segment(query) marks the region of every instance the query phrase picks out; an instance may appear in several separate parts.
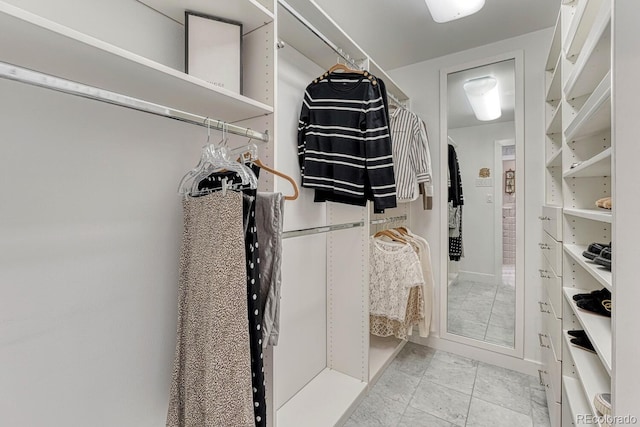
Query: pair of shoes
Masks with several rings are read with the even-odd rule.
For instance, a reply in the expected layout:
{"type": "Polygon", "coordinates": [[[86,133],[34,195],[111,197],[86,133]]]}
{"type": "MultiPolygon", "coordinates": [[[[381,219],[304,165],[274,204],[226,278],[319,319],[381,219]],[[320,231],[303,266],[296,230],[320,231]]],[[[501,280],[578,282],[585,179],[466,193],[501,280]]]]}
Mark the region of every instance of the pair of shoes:
{"type": "Polygon", "coordinates": [[[612,201],[611,197],[605,197],[607,198],[598,199],[595,204],[598,207],[611,210],[612,208],[612,201]]]}
{"type": "Polygon", "coordinates": [[[584,330],[571,330],[566,333],[575,338],[570,339],[570,342],[574,345],[583,349],[591,352],[596,354],[596,352],[587,335],[584,330]]]}
{"type": "Polygon", "coordinates": [[[592,260],[593,260],[598,256],[601,254],[602,250],[606,249],[607,248],[611,248],[611,242],[608,244],[602,243],[598,243],[594,242],[589,245],[586,251],[583,251],[582,255],[586,258],[592,260]]]}
{"type": "Polygon", "coordinates": [[[606,269],[610,271],[611,269],[612,250],[610,246],[609,248],[604,248],[599,255],[593,259],[594,262],[606,268],[606,269]]]}
{"type": "Polygon", "coordinates": [[[611,292],[604,288],[587,294],[577,294],[573,296],[574,301],[576,301],[576,305],[581,309],[594,313],[608,317],[611,317],[611,292]]]}

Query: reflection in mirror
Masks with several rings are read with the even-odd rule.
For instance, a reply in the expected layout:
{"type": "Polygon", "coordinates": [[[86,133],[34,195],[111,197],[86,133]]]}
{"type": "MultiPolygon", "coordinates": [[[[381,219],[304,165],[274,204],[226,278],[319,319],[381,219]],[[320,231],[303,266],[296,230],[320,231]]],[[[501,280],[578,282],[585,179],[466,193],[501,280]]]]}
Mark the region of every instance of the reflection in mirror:
{"type": "Polygon", "coordinates": [[[447,296],[447,329],[450,333],[510,348],[514,347],[516,297],[515,286],[516,234],[516,171],[515,80],[515,60],[511,59],[448,74],[447,79],[447,110],[449,183],[449,262],[447,296]]]}

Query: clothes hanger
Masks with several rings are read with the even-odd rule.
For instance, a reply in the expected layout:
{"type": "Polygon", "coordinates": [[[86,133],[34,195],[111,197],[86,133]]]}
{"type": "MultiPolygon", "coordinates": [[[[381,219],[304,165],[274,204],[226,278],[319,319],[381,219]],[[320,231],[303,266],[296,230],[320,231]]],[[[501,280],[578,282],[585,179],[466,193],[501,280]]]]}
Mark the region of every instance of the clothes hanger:
{"type": "Polygon", "coordinates": [[[374,234],[374,238],[378,238],[384,236],[388,237],[393,241],[399,242],[404,244],[408,243],[406,240],[389,230],[382,230],[374,234]]]}
{"type": "Polygon", "coordinates": [[[357,69],[354,69],[350,68],[344,64],[340,63],[337,63],[331,67],[331,68],[326,72],[331,73],[338,71],[348,72],[350,73],[365,74],[365,71],[357,69]]]}
{"type": "MultiPolygon", "coordinates": [[[[282,178],[289,182],[292,186],[294,193],[293,195],[285,195],[285,200],[295,201],[299,196],[299,189],[295,180],[291,177],[264,164],[258,157],[258,148],[256,144],[252,143],[250,138],[248,146],[232,150],[230,154],[235,154],[240,151],[241,152],[239,160],[246,162],[248,161],[253,163],[260,168],[272,174],[282,178]]],[[[248,134],[249,129],[247,131],[248,134]]]]}
{"type": "Polygon", "coordinates": [[[401,234],[407,236],[410,234],[408,229],[405,227],[403,226],[401,226],[394,229],[399,232],[401,234]]]}

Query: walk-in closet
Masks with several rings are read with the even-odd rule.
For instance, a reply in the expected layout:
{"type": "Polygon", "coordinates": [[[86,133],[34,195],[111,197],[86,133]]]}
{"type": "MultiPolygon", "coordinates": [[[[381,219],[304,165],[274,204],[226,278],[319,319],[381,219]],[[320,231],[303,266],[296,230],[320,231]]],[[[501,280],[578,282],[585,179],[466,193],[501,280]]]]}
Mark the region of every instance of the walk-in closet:
{"type": "Polygon", "coordinates": [[[409,0],[395,3],[381,0],[85,0],[0,0],[0,426],[15,427],[466,427],[546,427],[635,425],[640,422],[639,288],[634,281],[640,238],[637,166],[639,123],[640,5],[636,0],[409,0]]]}

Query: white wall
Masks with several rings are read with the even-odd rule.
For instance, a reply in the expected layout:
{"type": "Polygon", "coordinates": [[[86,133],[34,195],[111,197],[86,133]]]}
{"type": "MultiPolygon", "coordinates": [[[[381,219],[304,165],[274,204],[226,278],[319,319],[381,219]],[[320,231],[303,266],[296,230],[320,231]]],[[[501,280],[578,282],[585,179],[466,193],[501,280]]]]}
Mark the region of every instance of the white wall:
{"type": "Polygon", "coordinates": [[[484,168],[491,168],[493,185],[501,185],[502,179],[498,174],[501,169],[500,165],[495,165],[495,140],[515,138],[515,122],[503,122],[453,129],[449,129],[449,135],[458,145],[456,151],[460,166],[464,199],[465,203],[463,209],[463,240],[465,256],[460,260],[459,271],[481,275],[476,279],[483,280],[482,275],[490,276],[485,280],[495,280],[496,275],[500,276],[500,272],[495,271],[495,248],[496,233],[503,231],[495,229],[495,220],[496,210],[495,203],[487,203],[487,194],[494,198],[494,187],[476,187],[479,169],[484,168]]]}
{"type": "MultiPolygon", "coordinates": [[[[182,175],[196,164],[207,133],[202,128],[0,79],[0,201],[0,422],[0,426],[157,427],[165,423],[175,343],[177,307],[178,261],[182,228],[181,203],[176,191],[182,175]]],[[[10,0],[12,3],[178,68],[182,61],[181,26],[133,0],[102,1],[46,1],[10,0]]]]}
{"type": "MultiPolygon", "coordinates": [[[[441,176],[446,178],[446,171],[439,171],[440,156],[447,153],[439,148],[441,139],[439,127],[440,115],[439,85],[441,69],[517,50],[524,51],[525,98],[524,102],[525,120],[525,148],[526,170],[524,178],[526,183],[525,198],[525,226],[526,230],[525,269],[525,339],[524,358],[536,361],[541,360],[537,335],[540,328],[540,318],[537,303],[542,296],[537,271],[540,260],[538,245],[540,226],[537,219],[543,199],[544,175],[543,145],[544,139],[544,66],[552,34],[551,28],[473,49],[418,63],[392,71],[391,76],[411,97],[413,110],[423,118],[428,126],[433,165],[437,189],[441,176]]],[[[432,258],[436,283],[446,283],[446,272],[439,271],[441,257],[448,255],[440,253],[440,226],[446,224],[446,218],[440,218],[439,209],[426,212],[414,204],[412,216],[412,227],[419,233],[427,237],[432,246],[432,258]]],[[[440,331],[438,307],[440,296],[439,290],[436,294],[436,310],[432,327],[436,338],[440,331]]],[[[441,202],[437,193],[433,201],[436,208],[441,202]]]]}

